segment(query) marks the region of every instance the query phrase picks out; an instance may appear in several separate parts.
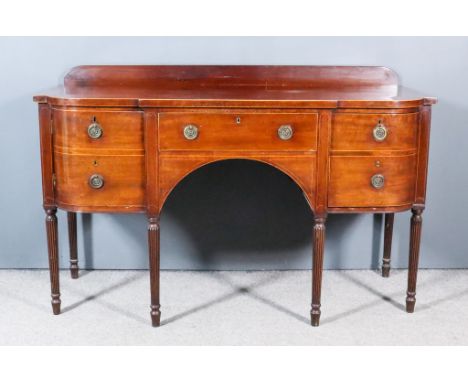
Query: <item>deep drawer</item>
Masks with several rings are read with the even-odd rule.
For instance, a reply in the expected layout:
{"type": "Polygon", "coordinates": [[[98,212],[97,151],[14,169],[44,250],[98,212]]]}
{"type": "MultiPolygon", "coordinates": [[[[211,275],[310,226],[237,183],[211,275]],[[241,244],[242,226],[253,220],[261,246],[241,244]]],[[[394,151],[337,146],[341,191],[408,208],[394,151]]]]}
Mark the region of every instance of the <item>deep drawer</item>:
{"type": "Polygon", "coordinates": [[[54,153],[55,159],[56,183],[56,193],[57,201],[62,205],[104,207],[131,207],[144,206],[145,200],[145,168],[143,155],[110,156],[104,155],[69,155],[57,152],[54,153]],[[98,182],[102,181],[102,185],[98,182]]]}
{"type": "Polygon", "coordinates": [[[317,113],[224,113],[170,112],[159,114],[159,147],[161,151],[180,150],[200,151],[223,150],[231,151],[235,150],[244,151],[248,150],[263,151],[316,151],[318,117],[317,113]]]}
{"type": "Polygon", "coordinates": [[[329,207],[368,207],[399,206],[409,204],[414,201],[416,170],[416,155],[394,157],[356,156],[331,156],[330,161],[330,174],[328,203],[329,207]]]}
{"type": "Polygon", "coordinates": [[[366,114],[338,113],[334,115],[333,121],[331,145],[332,150],[377,150],[381,149],[390,150],[404,150],[415,149],[417,144],[417,135],[418,129],[419,113],[399,114],[366,114]]]}

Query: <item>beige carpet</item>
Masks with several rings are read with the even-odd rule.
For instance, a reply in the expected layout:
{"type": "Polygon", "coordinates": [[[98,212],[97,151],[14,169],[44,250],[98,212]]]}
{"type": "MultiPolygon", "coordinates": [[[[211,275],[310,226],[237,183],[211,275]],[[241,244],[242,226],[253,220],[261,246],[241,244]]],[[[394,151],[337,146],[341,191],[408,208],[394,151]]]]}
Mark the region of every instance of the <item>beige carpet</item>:
{"type": "Polygon", "coordinates": [[[310,283],[310,271],[250,272],[161,272],[162,327],[156,328],[150,327],[149,304],[149,280],[147,271],[82,271],[78,280],[71,280],[67,271],[61,272],[62,299],[62,315],[52,316],[49,302],[49,280],[47,271],[0,270],[0,345],[242,345],[468,345],[468,270],[421,270],[419,275],[416,311],[413,315],[404,312],[406,281],[406,271],[393,270],[390,279],[383,279],[376,271],[324,271],[321,326],[314,328],[309,325],[310,283]]]}

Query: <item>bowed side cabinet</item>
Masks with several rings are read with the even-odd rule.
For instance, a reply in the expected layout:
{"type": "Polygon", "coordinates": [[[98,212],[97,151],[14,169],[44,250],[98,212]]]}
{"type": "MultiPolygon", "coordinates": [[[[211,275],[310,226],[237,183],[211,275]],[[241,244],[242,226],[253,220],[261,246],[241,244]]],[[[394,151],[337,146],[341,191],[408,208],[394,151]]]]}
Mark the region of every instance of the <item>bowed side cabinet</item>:
{"type": "Polygon", "coordinates": [[[249,159],[269,164],[286,174],[301,188],[314,215],[311,324],[319,326],[322,273],[327,214],[332,213],[385,213],[384,249],[382,275],[389,276],[391,244],[394,213],[412,210],[406,311],[414,312],[422,217],[425,203],[431,109],[436,100],[400,86],[397,75],[390,69],[381,67],[297,66],[81,66],[73,69],[65,76],[64,85],[33,98],[39,105],[43,193],[43,205],[45,210],[53,313],[60,314],[59,264],[56,208],[67,211],[70,248],[70,277],[78,277],[76,230],[76,212],[146,213],[148,221],[148,239],[151,295],[151,317],[153,326],[160,326],[159,275],[160,271],[159,216],[167,196],[179,181],[193,171],[209,163],[229,159],[249,159]]]}

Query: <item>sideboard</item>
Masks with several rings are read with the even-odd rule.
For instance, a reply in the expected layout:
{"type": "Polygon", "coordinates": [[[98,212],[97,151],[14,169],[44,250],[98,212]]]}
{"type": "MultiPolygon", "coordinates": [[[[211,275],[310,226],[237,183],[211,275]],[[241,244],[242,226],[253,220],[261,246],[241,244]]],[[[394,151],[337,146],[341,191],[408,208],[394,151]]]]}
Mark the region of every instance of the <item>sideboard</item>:
{"type": "Polygon", "coordinates": [[[35,97],[39,110],[43,195],[43,205],[45,212],[53,314],[60,314],[59,262],[58,251],[57,208],[67,211],[70,251],[71,278],[78,278],[76,213],[145,213],[148,221],[148,240],[151,298],[150,312],[153,326],[160,326],[160,213],[171,190],[188,174],[205,165],[219,160],[244,159],[263,162],[288,175],[302,191],[314,216],[312,237],[313,245],[311,324],[318,327],[321,313],[321,288],[327,214],[333,213],[385,213],[382,276],[389,276],[394,213],[411,210],[411,219],[406,310],[411,313],[415,307],[416,283],[423,211],[425,207],[431,109],[436,100],[401,86],[396,73],[385,67],[331,66],[81,66],[72,69],[65,77],[63,85],[35,97]]]}

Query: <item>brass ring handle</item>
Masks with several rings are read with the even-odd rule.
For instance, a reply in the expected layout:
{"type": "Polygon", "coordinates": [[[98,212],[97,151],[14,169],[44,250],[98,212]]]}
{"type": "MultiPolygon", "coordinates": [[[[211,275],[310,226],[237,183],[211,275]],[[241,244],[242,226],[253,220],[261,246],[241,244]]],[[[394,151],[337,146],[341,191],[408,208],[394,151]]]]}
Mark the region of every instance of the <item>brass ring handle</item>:
{"type": "Polygon", "coordinates": [[[387,135],[387,129],[381,121],[379,121],[379,122],[375,127],[373,130],[373,136],[375,141],[380,142],[384,141],[386,139],[387,135]]]}
{"type": "Polygon", "coordinates": [[[104,177],[98,174],[94,174],[90,176],[88,182],[89,186],[94,189],[98,189],[102,188],[104,184],[104,177]]]}
{"type": "Polygon", "coordinates": [[[380,174],[376,174],[371,177],[371,185],[376,189],[380,189],[384,187],[384,184],[385,180],[384,175],[380,174]]]}
{"type": "Polygon", "coordinates": [[[184,137],[188,140],[193,140],[197,138],[198,136],[198,127],[195,125],[193,124],[189,124],[185,126],[183,130],[184,137]]]}
{"type": "Polygon", "coordinates": [[[293,130],[291,125],[283,125],[278,128],[278,137],[282,140],[288,140],[292,138],[293,134],[293,130]]]}
{"type": "Polygon", "coordinates": [[[103,130],[100,124],[95,121],[88,126],[88,136],[93,139],[98,139],[102,136],[103,132],[103,130]]]}

